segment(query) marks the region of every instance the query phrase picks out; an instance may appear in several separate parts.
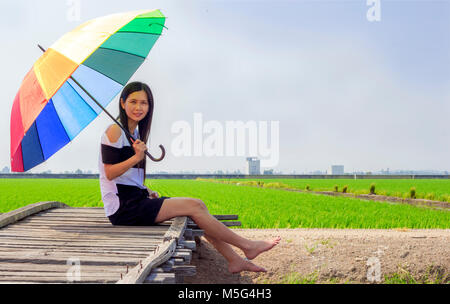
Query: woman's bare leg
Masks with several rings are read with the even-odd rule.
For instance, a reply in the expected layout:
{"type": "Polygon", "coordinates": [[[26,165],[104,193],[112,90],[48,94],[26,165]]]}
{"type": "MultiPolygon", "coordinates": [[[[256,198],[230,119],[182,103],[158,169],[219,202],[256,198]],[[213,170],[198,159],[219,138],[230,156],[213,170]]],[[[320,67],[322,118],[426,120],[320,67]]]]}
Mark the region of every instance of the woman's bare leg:
{"type": "Polygon", "coordinates": [[[265,272],[267,271],[264,268],[257,266],[249,261],[244,259],[235,252],[230,245],[206,234],[204,236],[216,249],[220,253],[224,256],[228,263],[228,271],[232,273],[238,273],[242,271],[265,272]]]}
{"type": "Polygon", "coordinates": [[[157,223],[179,216],[188,216],[203,230],[205,234],[220,241],[230,244],[239,248],[242,250],[248,259],[253,259],[263,252],[269,250],[279,243],[280,239],[279,237],[269,241],[255,241],[249,240],[240,236],[227,227],[210,214],[206,206],[201,200],[192,198],[171,198],[165,200],[155,221],[157,223]]]}

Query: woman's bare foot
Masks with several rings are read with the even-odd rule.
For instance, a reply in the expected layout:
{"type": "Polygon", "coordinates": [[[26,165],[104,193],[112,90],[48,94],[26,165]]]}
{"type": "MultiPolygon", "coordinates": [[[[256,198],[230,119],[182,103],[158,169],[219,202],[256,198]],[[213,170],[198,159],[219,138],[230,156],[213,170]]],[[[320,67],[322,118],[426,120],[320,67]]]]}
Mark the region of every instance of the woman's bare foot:
{"type": "Polygon", "coordinates": [[[246,257],[250,260],[254,259],[255,258],[260,254],[271,249],[280,242],[281,238],[282,237],[278,237],[270,241],[252,241],[252,244],[250,248],[246,250],[243,250],[246,257]]]}
{"type": "Polygon", "coordinates": [[[267,270],[254,264],[246,259],[241,258],[236,260],[229,263],[228,268],[229,272],[234,273],[238,273],[242,271],[261,272],[267,272],[267,270]]]}

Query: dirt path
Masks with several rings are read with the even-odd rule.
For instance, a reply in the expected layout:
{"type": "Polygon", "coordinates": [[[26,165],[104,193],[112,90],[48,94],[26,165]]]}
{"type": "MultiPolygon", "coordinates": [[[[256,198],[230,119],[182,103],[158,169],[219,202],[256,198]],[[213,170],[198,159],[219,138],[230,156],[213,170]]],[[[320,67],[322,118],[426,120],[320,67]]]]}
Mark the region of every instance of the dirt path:
{"type": "MultiPolygon", "coordinates": [[[[197,273],[195,277],[185,278],[185,283],[256,283],[285,283],[288,275],[292,278],[301,278],[316,281],[316,283],[328,282],[343,283],[358,283],[385,282],[385,276],[395,273],[403,275],[410,275],[416,279],[423,278],[428,274],[429,278],[443,277],[444,282],[450,283],[450,229],[382,229],[261,229],[232,229],[237,233],[247,238],[256,240],[272,238],[281,235],[282,242],[270,251],[262,254],[253,260],[255,264],[265,267],[268,273],[257,273],[243,272],[239,274],[230,274],[227,270],[227,262],[206,239],[202,238],[202,244],[193,255],[192,264],[197,266],[197,273]]],[[[242,256],[242,251],[235,249],[242,256]]]]}
{"type": "Polygon", "coordinates": [[[448,202],[436,201],[424,199],[403,198],[373,194],[357,194],[337,192],[327,191],[309,191],[294,189],[284,189],[287,191],[301,192],[305,193],[318,194],[333,196],[341,196],[360,199],[364,200],[379,201],[387,202],[408,204],[416,206],[429,207],[434,209],[449,210],[450,208],[450,203],[448,202]]]}

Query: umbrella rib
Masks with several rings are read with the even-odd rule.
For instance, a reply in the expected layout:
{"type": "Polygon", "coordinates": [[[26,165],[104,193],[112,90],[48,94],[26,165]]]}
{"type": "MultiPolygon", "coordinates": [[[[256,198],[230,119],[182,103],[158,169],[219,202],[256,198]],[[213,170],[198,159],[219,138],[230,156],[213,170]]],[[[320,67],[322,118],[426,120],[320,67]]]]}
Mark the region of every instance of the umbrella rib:
{"type": "Polygon", "coordinates": [[[121,50],[109,48],[104,47],[100,47],[96,50],[101,49],[103,49],[115,51],[130,55],[138,57],[144,59],[145,59],[147,58],[136,54],[135,54],[121,50]]]}
{"type": "MultiPolygon", "coordinates": [[[[78,92],[68,81],[67,83],[75,92],[85,103],[97,117],[99,115],[92,107],[78,92]]],[[[70,77],[69,78],[73,80],[74,80],[74,78],[70,77]]]]}
{"type": "Polygon", "coordinates": [[[144,32],[134,31],[130,31],[124,30],[126,31],[115,32],[118,33],[133,33],[142,34],[153,35],[160,36],[163,34],[161,33],[162,34],[150,33],[144,32]]]}
{"type": "MultiPolygon", "coordinates": [[[[43,149],[41,143],[40,136],[39,138],[39,133],[37,125],[37,121],[35,121],[35,125],[37,141],[38,141],[40,150],[41,151],[42,159],[46,160],[45,159],[45,155],[44,157],[43,149]]],[[[31,168],[29,169],[31,169],[37,166],[37,165],[31,168]]],[[[23,154],[23,148],[22,150],[22,156],[23,154]]]]}

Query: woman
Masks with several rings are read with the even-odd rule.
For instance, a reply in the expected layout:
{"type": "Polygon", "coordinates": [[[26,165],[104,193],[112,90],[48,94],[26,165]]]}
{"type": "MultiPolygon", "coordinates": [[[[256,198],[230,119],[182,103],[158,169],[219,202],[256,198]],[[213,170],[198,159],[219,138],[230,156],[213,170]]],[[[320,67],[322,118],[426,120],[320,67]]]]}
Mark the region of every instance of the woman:
{"type": "Polygon", "coordinates": [[[146,84],[139,82],[134,82],[127,85],[122,92],[119,105],[120,113],[119,118],[121,123],[137,140],[129,141],[121,128],[115,124],[110,126],[102,136],[99,162],[100,182],[102,197],[106,214],[113,225],[151,226],[179,216],[189,216],[204,232],[204,237],[228,260],[228,269],[232,274],[243,271],[266,272],[264,268],[257,266],[249,261],[265,251],[269,250],[280,242],[280,237],[266,241],[252,241],[239,236],[210,214],[204,202],[199,199],[183,197],[160,197],[144,185],[146,168],[146,145],[150,131],[154,106],[152,92],[146,84]],[[232,248],[230,244],[241,249],[247,258],[240,257],[232,248]]]}

